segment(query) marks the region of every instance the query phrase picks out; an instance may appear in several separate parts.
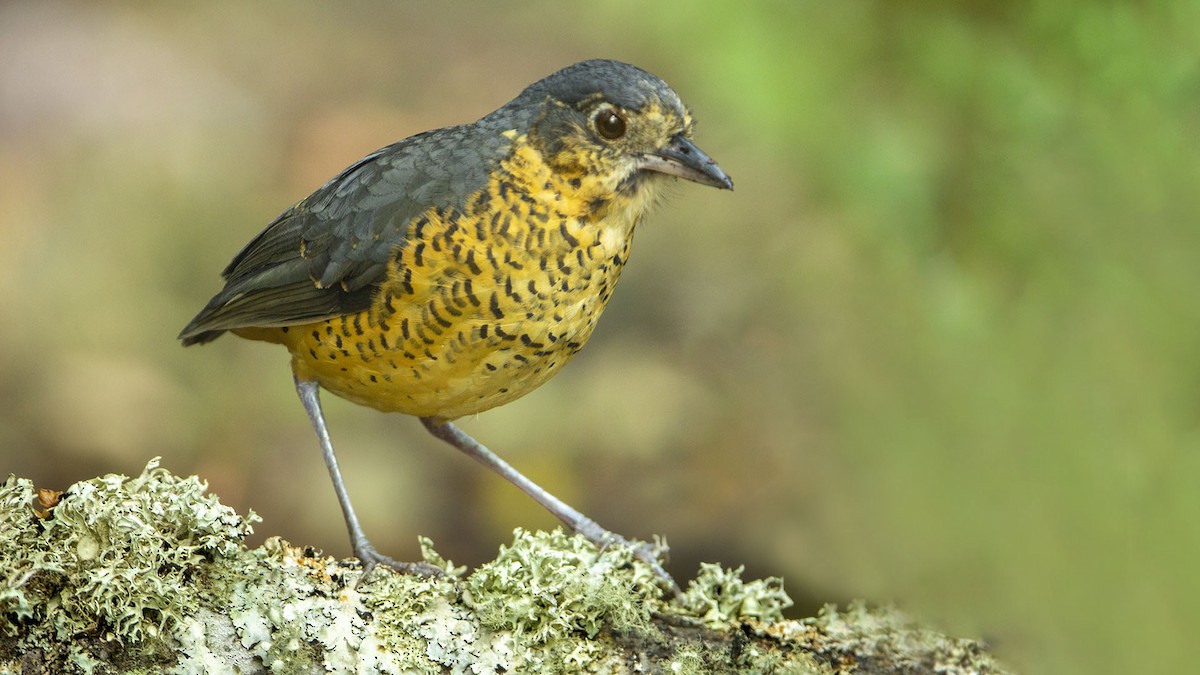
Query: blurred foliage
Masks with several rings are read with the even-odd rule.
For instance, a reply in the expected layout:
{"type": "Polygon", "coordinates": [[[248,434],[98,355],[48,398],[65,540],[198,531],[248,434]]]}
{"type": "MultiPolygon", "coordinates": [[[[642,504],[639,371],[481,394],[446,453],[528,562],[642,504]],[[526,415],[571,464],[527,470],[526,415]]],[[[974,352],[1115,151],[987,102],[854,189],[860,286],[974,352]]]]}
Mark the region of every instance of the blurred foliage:
{"type": "MultiPolygon", "coordinates": [[[[367,151],[426,128],[469,121],[497,107],[535,79],[581,58],[604,56],[635,62],[670,81],[701,119],[697,139],[737,181],[732,195],[684,185],[641,231],[634,259],[591,345],[560,377],[525,399],[465,423],[469,430],[560,496],[620,533],[669,536],[677,575],[692,575],[701,559],[748,565],[748,575],[783,574],[802,611],[853,597],[893,601],[957,634],[980,634],[1026,673],[1182,671],[1200,615],[1200,263],[1200,5],[1193,3],[637,3],[486,5],[455,3],[151,3],[133,1],[0,4],[0,472],[14,471],[50,488],[111,471],[134,472],[157,453],[174,472],[198,472],[228,504],[264,514],[263,532],[348,553],[335,501],[279,348],[230,339],[186,352],[172,338],[218,287],[217,271],[278,212],[367,151]]],[[[487,560],[511,528],[553,525],[534,503],[429,438],[414,421],[329,400],[330,426],[366,527],[381,550],[414,559],[418,533],[460,562],[487,560]]]]}

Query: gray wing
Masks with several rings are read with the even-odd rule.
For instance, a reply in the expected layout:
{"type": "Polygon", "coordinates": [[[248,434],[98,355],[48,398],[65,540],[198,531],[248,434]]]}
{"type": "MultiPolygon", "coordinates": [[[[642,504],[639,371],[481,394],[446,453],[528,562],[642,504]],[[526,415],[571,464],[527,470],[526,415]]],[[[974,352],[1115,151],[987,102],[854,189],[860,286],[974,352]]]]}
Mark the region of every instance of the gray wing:
{"type": "Polygon", "coordinates": [[[460,210],[469,196],[486,186],[488,172],[507,147],[507,139],[477,123],[418,134],[368,155],[278,217],[245,247],[222,272],[226,285],[178,335],[185,345],[210,341],[228,329],[251,327],[273,327],[307,323],[365,310],[386,274],[389,258],[408,235],[412,222],[431,208],[460,210]]]}

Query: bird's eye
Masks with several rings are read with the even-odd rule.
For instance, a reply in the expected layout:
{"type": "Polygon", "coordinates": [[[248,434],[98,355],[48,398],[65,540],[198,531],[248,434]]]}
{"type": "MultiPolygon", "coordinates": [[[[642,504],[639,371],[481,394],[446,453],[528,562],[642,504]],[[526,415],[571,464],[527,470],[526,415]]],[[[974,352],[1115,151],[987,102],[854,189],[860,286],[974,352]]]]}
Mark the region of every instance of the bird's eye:
{"type": "Polygon", "coordinates": [[[594,123],[598,133],[604,138],[608,140],[615,140],[620,138],[625,135],[627,127],[626,121],[623,115],[611,108],[604,108],[597,113],[594,119],[594,123]]]}

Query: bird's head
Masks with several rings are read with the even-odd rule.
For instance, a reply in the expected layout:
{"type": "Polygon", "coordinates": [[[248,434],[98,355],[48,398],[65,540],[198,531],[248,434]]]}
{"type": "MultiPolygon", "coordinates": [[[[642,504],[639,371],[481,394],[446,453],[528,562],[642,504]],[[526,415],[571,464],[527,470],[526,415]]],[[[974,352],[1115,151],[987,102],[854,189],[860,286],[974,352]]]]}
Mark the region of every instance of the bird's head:
{"type": "Polygon", "coordinates": [[[704,152],[691,141],[694,119],[679,97],[663,80],[634,66],[612,60],[590,60],[567,67],[530,86],[508,106],[536,110],[530,122],[529,139],[556,172],[592,183],[596,191],[632,196],[655,186],[668,175],[719,188],[733,189],[732,179],[704,152]]]}

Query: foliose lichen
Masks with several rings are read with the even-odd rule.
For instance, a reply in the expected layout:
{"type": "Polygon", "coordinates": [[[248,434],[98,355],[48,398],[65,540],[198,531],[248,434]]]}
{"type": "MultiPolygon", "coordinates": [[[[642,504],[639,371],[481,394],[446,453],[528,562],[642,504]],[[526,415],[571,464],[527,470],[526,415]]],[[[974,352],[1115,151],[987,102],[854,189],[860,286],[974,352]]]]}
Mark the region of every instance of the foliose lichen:
{"type": "Polygon", "coordinates": [[[775,577],[748,582],[742,581],[743,565],[729,570],[716,563],[701,563],[700,573],[690,584],[677,604],[667,611],[696,618],[710,628],[719,629],[727,626],[732,622],[750,618],[766,623],[783,621],[783,611],[794,603],[784,590],[782,579],[775,577]]]}
{"type": "Polygon", "coordinates": [[[581,537],[561,532],[516,532],[513,543],[471,573],[438,555],[429,539],[420,539],[423,558],[443,571],[438,577],[420,577],[379,570],[365,581],[356,562],[343,563],[274,538],[250,551],[242,543],[256,515],[241,516],[218,502],[198,479],[172,476],[152,460],[138,477],[108,476],[75,484],[64,493],[36,492],[30,481],[10,477],[0,488],[0,673],[19,672],[27,661],[52,673],[361,673],[645,673],[661,665],[677,673],[772,672],[808,675],[851,672],[857,658],[892,659],[906,667],[931,666],[944,673],[1000,672],[976,642],[950,639],[909,625],[895,615],[854,605],[844,612],[830,608],[813,620],[789,621],[782,614],[791,603],[779,578],[744,582],[741,570],[706,564],[680,598],[665,597],[652,570],[621,545],[599,549],[581,537]]]}
{"type": "Polygon", "coordinates": [[[42,518],[31,508],[36,492],[30,481],[10,476],[0,488],[0,568],[4,583],[0,595],[0,631],[17,636],[22,625],[37,624],[49,630],[27,632],[28,648],[59,650],[69,644],[67,659],[82,671],[94,670],[105,642],[139,644],[144,652],[170,652],[163,638],[199,607],[199,592],[190,578],[197,562],[238,554],[244,536],[257,518],[252,512],[243,518],[205,492],[206,485],[194,477],[179,478],[160,468],[155,457],[135,479],[113,474],[73,485],[42,518]]]}
{"type": "Polygon", "coordinates": [[[834,605],[826,605],[816,617],[792,624],[814,628],[820,632],[826,653],[833,655],[852,655],[855,662],[873,662],[875,668],[889,672],[927,672],[942,675],[1002,675],[1008,672],[978,641],[950,637],[917,624],[893,607],[870,607],[862,601],[854,601],[841,611],[834,605]]]}

